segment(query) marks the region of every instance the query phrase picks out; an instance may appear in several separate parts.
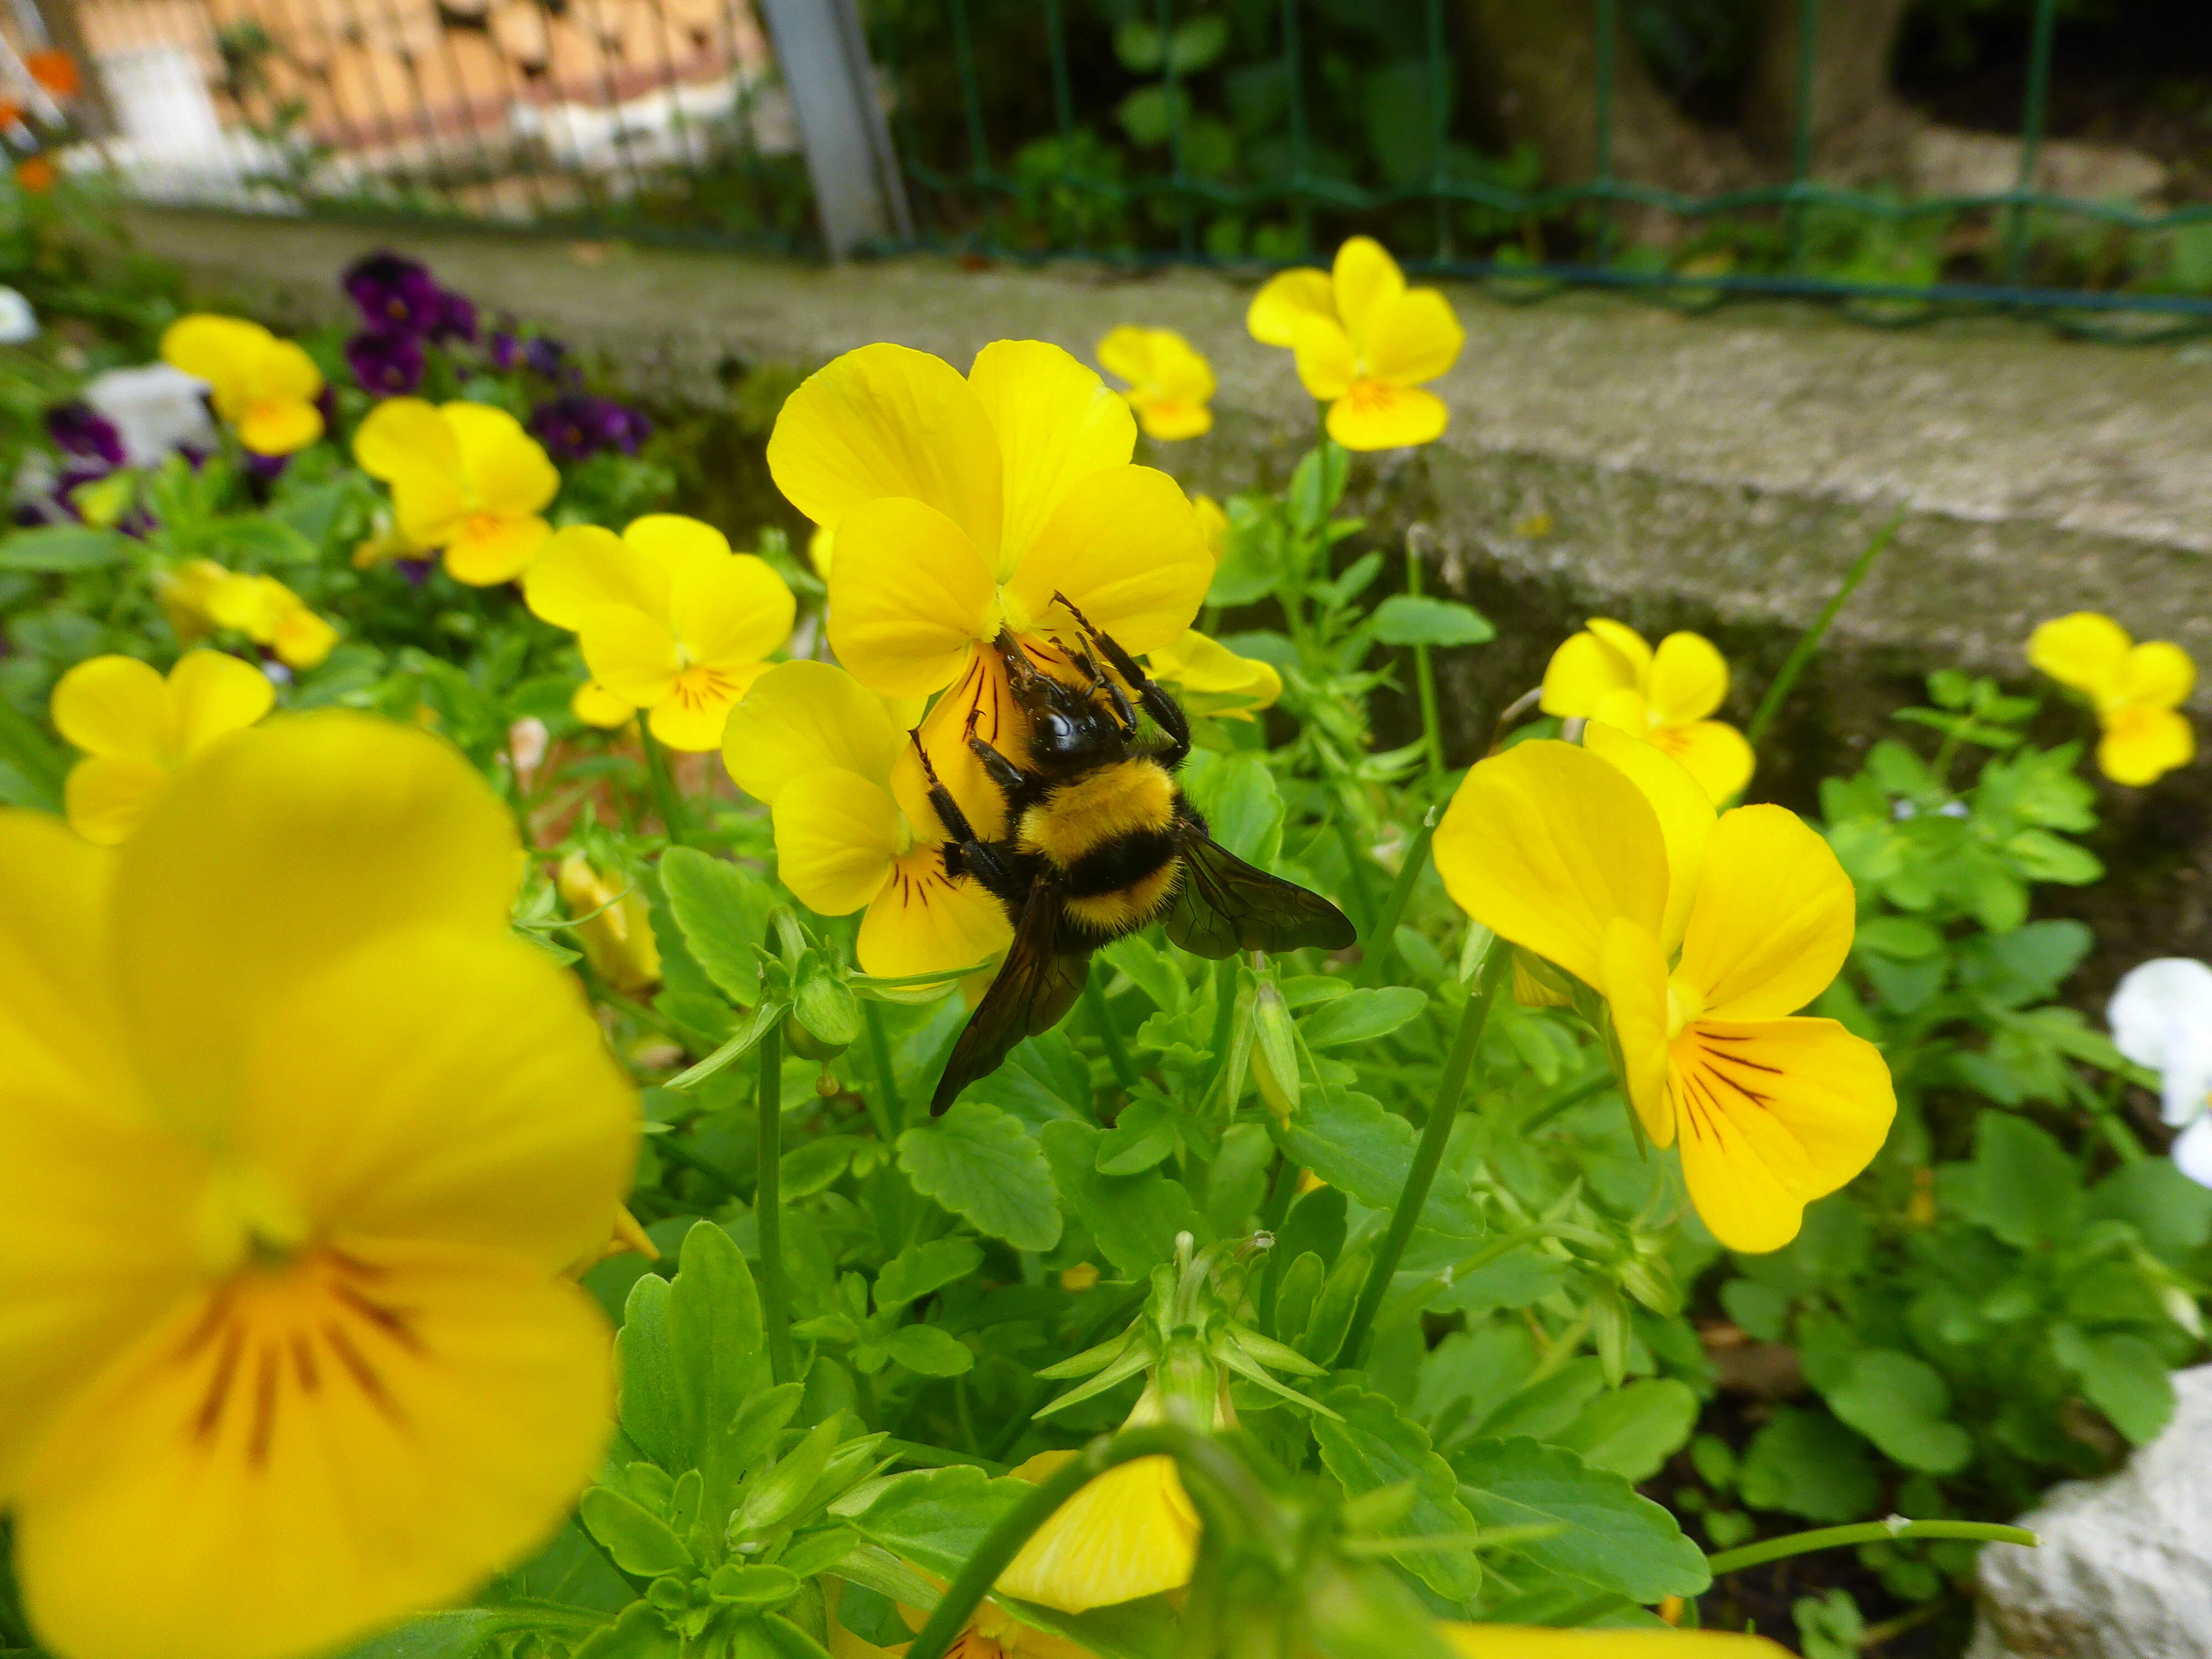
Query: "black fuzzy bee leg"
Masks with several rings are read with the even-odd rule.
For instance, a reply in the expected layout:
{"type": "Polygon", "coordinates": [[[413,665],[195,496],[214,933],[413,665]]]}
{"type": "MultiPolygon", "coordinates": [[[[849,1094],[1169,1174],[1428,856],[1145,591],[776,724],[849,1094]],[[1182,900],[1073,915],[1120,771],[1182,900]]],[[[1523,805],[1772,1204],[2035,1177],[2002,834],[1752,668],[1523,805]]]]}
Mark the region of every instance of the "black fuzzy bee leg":
{"type": "Polygon", "coordinates": [[[938,776],[917,732],[908,733],[928,784],[928,799],[949,836],[942,854],[950,874],[971,873],[986,890],[999,897],[1025,896],[1029,884],[1008,867],[995,848],[980,839],[954,797],[938,776]]]}
{"type": "Polygon", "coordinates": [[[1103,692],[1109,699],[1124,738],[1133,738],[1139,728],[1133,708],[1121,686],[1089,653],[1079,647],[1069,647],[1073,658],[1091,678],[1085,691],[1093,696],[1103,692]]]}
{"type": "Polygon", "coordinates": [[[980,708],[970,710],[963,732],[966,745],[977,758],[989,779],[1003,791],[1018,790],[1030,781],[1028,775],[975,732],[981,712],[980,708]]]}
{"type": "Polygon", "coordinates": [[[1170,749],[1154,757],[1171,771],[1188,758],[1192,744],[1188,722],[1178,704],[1147,677],[1139,664],[1119,643],[1094,627],[1062,594],[1055,592],[1054,599],[1071,614],[1097,651],[1136,693],[1138,702],[1170,738],[1170,749]]]}

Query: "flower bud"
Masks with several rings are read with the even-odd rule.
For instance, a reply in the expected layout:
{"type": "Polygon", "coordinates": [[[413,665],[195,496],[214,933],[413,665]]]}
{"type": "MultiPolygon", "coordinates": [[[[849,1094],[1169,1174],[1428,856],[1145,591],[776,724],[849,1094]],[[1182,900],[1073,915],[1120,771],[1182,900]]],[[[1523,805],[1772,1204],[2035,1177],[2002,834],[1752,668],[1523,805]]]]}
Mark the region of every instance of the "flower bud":
{"type": "Polygon", "coordinates": [[[1617,1293],[1608,1287],[1594,1296],[1588,1307],[1594,1343],[1608,1389],[1619,1389],[1625,1379],[1630,1339],[1630,1324],[1626,1307],[1617,1293]]]}
{"type": "Polygon", "coordinates": [[[822,1062],[836,1057],[860,1036],[861,1023],[858,999],[834,970],[824,968],[801,975],[794,990],[792,1013],[786,1024],[786,1038],[793,1054],[822,1062]]]}
{"type": "Polygon", "coordinates": [[[1254,1038],[1250,1055],[1250,1073],[1265,1104],[1279,1121],[1285,1121],[1299,1105],[1301,1086],[1294,1028],[1279,990],[1272,980],[1263,980],[1256,988],[1254,1004],[1254,1038]]]}

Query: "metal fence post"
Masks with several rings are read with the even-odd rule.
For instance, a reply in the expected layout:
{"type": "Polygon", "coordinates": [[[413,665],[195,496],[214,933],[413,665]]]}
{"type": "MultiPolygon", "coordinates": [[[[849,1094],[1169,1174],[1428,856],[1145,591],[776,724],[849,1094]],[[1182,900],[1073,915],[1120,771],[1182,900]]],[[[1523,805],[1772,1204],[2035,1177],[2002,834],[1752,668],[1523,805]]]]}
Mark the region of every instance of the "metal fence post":
{"type": "Polygon", "coordinates": [[[880,105],[855,0],[765,0],[762,8],[802,142],[824,243],[831,258],[841,260],[866,240],[911,239],[913,225],[897,162],[880,105]]]}

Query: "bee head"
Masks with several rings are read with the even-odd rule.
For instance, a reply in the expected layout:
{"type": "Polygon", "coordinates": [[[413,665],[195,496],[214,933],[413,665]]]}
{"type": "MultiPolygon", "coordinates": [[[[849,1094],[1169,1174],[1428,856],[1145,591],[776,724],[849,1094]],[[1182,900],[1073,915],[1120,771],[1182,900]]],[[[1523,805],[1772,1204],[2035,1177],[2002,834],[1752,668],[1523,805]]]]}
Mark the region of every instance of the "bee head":
{"type": "Polygon", "coordinates": [[[1113,715],[1087,690],[1033,668],[1029,674],[1012,676],[1010,687],[1014,699],[1028,716],[1030,755],[1033,764],[1047,773],[1075,771],[1125,758],[1127,743],[1113,715]]]}

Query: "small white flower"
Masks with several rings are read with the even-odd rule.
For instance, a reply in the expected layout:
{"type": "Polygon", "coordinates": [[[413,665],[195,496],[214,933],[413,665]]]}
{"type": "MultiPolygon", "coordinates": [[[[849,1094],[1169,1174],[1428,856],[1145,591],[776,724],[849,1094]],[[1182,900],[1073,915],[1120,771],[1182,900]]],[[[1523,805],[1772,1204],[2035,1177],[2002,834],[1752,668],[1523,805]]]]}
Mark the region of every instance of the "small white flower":
{"type": "Polygon", "coordinates": [[[2212,1188],[2212,966],[2189,958],[2159,958],[2140,964],[2124,977],[2109,1003],[2107,1016],[2116,1046],[2129,1060],[2158,1072],[2162,1079],[2162,1119],[2171,1126],[2185,1127],[2172,1149],[2175,1165],[2193,1180],[2212,1188]]]}
{"type": "Polygon", "coordinates": [[[125,446],[126,465],[136,467],[153,466],[181,445],[212,451],[218,441],[204,401],[205,383],[165,363],[156,362],[136,368],[106,371],[87,382],[81,395],[85,403],[115,425],[125,446]]]}
{"type": "Polygon", "coordinates": [[[29,302],[20,292],[10,287],[0,286],[0,344],[20,344],[34,338],[40,331],[36,316],[29,302]]]}

